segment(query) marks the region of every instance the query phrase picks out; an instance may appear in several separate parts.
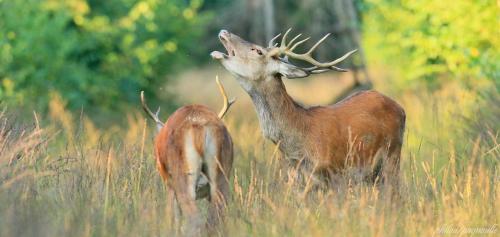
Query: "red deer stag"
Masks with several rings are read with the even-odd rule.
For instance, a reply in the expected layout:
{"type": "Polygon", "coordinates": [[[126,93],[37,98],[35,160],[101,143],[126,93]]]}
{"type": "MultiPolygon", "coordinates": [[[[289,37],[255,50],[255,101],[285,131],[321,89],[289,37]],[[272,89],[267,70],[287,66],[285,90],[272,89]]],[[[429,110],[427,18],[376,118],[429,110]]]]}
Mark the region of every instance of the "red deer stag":
{"type": "Polygon", "coordinates": [[[224,100],[224,105],[218,115],[205,106],[201,105],[190,105],[179,108],[169,117],[165,124],[158,118],[159,110],[155,115],[146,104],[143,91],[141,94],[141,101],[144,111],[155,121],[158,131],[154,144],[157,167],[162,178],[167,184],[168,201],[173,211],[173,218],[176,219],[179,206],[187,228],[186,236],[197,236],[201,234],[202,221],[196,203],[196,199],[208,198],[210,202],[208,214],[208,224],[210,229],[216,225],[221,215],[226,202],[229,197],[229,188],[228,179],[232,169],[233,157],[233,146],[231,137],[221,119],[235,100],[228,101],[223,87],[217,78],[217,84],[224,100]]]}
{"type": "Polygon", "coordinates": [[[272,43],[281,35],[272,38],[267,48],[248,42],[236,35],[222,29],[218,36],[228,54],[216,51],[211,53],[212,58],[219,60],[226,69],[235,76],[240,85],[250,96],[256,109],[263,135],[279,146],[280,150],[289,161],[300,161],[301,166],[312,172],[314,177],[325,177],[318,174],[327,175],[337,173],[347,167],[359,168],[367,177],[379,177],[383,180],[398,178],[399,163],[405,125],[405,113],[403,108],[391,99],[375,91],[365,91],[359,92],[331,106],[317,106],[306,108],[294,101],[287,92],[282,80],[284,78],[292,79],[303,78],[332,70],[342,72],[347,70],[335,66],[357,50],[352,50],[334,61],[322,63],[312,57],[313,51],[327,38],[328,34],[317,42],[305,53],[295,53],[295,49],[310,38],[297,41],[301,34],[286,42],[290,29],[283,35],[280,45],[272,43]],[[299,60],[309,63],[311,67],[301,67],[291,64],[287,58],[299,60]]]}

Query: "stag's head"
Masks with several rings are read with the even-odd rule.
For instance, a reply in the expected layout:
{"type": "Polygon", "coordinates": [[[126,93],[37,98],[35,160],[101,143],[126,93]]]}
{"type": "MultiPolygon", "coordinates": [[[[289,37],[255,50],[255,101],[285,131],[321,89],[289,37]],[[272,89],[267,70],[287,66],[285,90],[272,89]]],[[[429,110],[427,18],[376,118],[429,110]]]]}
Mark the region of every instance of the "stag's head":
{"type": "Polygon", "coordinates": [[[313,52],[329,35],[328,33],[306,52],[301,54],[293,52],[297,47],[307,41],[309,38],[299,40],[301,34],[296,36],[287,43],[287,37],[291,30],[290,28],[283,36],[279,45],[273,42],[282,34],[280,34],[273,38],[266,47],[251,43],[244,40],[238,36],[225,30],[221,30],[218,36],[220,40],[227,52],[226,54],[221,52],[215,51],[211,53],[212,58],[219,60],[225,68],[240,79],[246,81],[260,81],[270,77],[279,77],[283,76],[289,79],[306,77],[312,74],[320,73],[332,70],[344,72],[346,70],[335,66],[357,50],[352,50],[341,57],[330,62],[323,63],[319,62],[312,57],[313,52]],[[301,67],[291,64],[288,60],[288,58],[299,60],[309,63],[311,67],[301,67]]]}

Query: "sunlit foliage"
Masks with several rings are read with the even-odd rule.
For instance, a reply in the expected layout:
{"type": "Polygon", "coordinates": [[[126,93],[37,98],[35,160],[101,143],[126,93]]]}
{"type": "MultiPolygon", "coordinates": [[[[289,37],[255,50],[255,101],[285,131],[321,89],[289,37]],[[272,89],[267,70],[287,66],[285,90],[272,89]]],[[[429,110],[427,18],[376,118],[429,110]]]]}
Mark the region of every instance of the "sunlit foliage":
{"type": "Polygon", "coordinates": [[[70,108],[97,107],[115,110],[137,100],[137,92],[146,88],[151,96],[158,92],[157,87],[166,81],[168,75],[181,65],[187,65],[196,60],[200,51],[199,42],[206,16],[198,13],[202,2],[197,0],[191,1],[125,0],[108,0],[104,1],[88,0],[10,0],[0,2],[0,100],[7,100],[13,104],[46,109],[51,92],[57,92],[67,101],[70,108]]]}
{"type": "Polygon", "coordinates": [[[494,81],[498,90],[500,90],[500,32],[499,3],[494,0],[486,0],[474,1],[462,0],[454,1],[450,0],[434,1],[400,1],[366,0],[364,7],[364,29],[366,46],[372,58],[379,60],[384,60],[386,64],[391,65],[391,70],[399,70],[399,83],[405,85],[424,80],[433,85],[437,84],[446,78],[474,82],[478,79],[488,79],[494,81]]]}

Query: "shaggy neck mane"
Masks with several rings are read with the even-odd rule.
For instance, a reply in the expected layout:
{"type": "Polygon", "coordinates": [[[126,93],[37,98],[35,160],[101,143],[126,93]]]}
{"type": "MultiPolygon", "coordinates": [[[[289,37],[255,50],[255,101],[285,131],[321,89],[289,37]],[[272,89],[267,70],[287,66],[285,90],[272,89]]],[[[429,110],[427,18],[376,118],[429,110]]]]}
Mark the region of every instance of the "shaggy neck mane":
{"type": "Polygon", "coordinates": [[[301,156],[294,153],[300,153],[299,149],[301,146],[304,133],[308,126],[307,110],[295,102],[287,93],[287,92],[280,75],[272,78],[267,78],[261,81],[257,84],[248,89],[248,93],[252,99],[258,115],[261,128],[264,136],[276,143],[281,140],[280,149],[285,152],[289,156],[301,156]]]}

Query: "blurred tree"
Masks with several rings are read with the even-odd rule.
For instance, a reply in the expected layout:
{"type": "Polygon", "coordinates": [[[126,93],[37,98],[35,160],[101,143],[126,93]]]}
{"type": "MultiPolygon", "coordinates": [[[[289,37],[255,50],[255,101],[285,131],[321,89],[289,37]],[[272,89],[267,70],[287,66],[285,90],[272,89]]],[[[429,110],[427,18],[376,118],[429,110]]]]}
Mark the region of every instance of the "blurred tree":
{"type": "Polygon", "coordinates": [[[198,13],[202,4],[200,0],[185,1],[181,0],[162,1],[158,0],[109,0],[105,1],[91,0],[10,0],[0,2],[0,95],[1,100],[17,105],[27,106],[34,104],[35,108],[43,109],[47,107],[50,92],[57,92],[66,100],[71,108],[96,107],[100,109],[115,110],[123,108],[127,103],[137,103],[139,90],[146,89],[152,98],[160,91],[156,88],[163,84],[168,75],[184,65],[196,62],[203,50],[200,44],[203,27],[207,21],[207,15],[198,13]]]}
{"type": "Polygon", "coordinates": [[[367,0],[364,31],[366,44],[375,60],[382,61],[394,70],[399,70],[402,84],[424,81],[429,85],[439,85],[444,78],[453,78],[474,84],[478,78],[487,78],[495,83],[497,91],[500,91],[500,54],[499,7],[497,1],[491,0],[467,1],[469,0],[411,1],[401,0],[397,1],[375,0],[367,0]]]}

